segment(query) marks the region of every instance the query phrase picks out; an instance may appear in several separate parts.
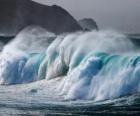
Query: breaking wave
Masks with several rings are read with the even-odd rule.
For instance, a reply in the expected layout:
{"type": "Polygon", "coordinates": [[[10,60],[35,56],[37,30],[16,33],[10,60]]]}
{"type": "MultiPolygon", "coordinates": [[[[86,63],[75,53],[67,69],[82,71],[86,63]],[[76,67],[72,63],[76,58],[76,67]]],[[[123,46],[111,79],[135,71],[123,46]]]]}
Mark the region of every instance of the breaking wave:
{"type": "Polygon", "coordinates": [[[63,78],[59,85],[58,90],[60,94],[65,96],[65,99],[69,99],[73,100],[78,99],[91,99],[96,101],[110,99],[136,93],[140,91],[140,59],[139,50],[125,35],[112,31],[103,31],[95,32],[97,31],[85,32],[79,32],[68,34],[56,35],[43,29],[39,27],[28,27],[18,34],[15,39],[6,45],[0,55],[0,83],[5,85],[18,84],[23,84],[45,79],[48,80],[58,77],[62,76],[63,78]]]}

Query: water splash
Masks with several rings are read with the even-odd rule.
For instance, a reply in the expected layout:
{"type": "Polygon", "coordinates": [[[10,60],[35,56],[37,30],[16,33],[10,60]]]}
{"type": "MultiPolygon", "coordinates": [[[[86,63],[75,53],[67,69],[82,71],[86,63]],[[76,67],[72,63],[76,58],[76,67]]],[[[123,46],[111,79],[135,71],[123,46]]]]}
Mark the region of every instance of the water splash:
{"type": "Polygon", "coordinates": [[[5,46],[0,56],[0,78],[1,84],[8,84],[27,83],[35,81],[44,79],[49,80],[55,78],[59,76],[65,76],[58,88],[59,92],[64,95],[66,99],[92,99],[96,101],[100,100],[111,99],[122,96],[139,92],[140,81],[139,76],[139,68],[140,56],[138,52],[139,50],[126,36],[116,32],[110,31],[103,31],[95,32],[97,31],[85,32],[80,32],[69,34],[59,35],[57,36],[42,29],[37,27],[31,28],[31,27],[22,31],[12,42],[5,46]]]}

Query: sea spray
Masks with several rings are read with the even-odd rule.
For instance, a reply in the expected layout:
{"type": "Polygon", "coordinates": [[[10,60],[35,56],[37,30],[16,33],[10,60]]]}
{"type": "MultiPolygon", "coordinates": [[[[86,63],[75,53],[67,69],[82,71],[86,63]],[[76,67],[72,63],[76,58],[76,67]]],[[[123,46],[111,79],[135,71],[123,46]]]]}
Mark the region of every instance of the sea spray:
{"type": "Polygon", "coordinates": [[[58,88],[60,93],[65,96],[66,99],[92,99],[96,101],[100,100],[111,99],[122,96],[139,92],[139,81],[140,83],[139,74],[139,68],[140,55],[135,56],[137,48],[126,36],[116,32],[110,31],[103,31],[95,32],[97,31],[85,32],[79,32],[68,34],[60,35],[56,35],[49,32],[41,28],[35,27],[29,27],[22,31],[12,42],[5,46],[0,56],[0,79],[2,84],[8,84],[27,83],[44,79],[50,80],[55,78],[59,76],[65,76],[61,82],[60,80],[60,85],[58,88]],[[133,54],[129,55],[130,50],[133,54]]]}
{"type": "Polygon", "coordinates": [[[38,26],[29,26],[24,29],[18,34],[17,35],[14,39],[5,46],[2,52],[15,53],[19,52],[22,53],[26,54],[33,53],[40,53],[45,52],[47,48],[50,44],[56,37],[56,35],[50,32],[49,32],[42,28],[38,26]]]}
{"type": "Polygon", "coordinates": [[[56,35],[47,31],[44,29],[40,27],[36,26],[29,26],[23,30],[10,42],[6,45],[4,46],[3,50],[0,55],[0,76],[1,84],[12,84],[32,82],[32,81],[41,80],[39,79],[35,79],[38,78],[38,70],[40,66],[40,64],[44,58],[45,56],[45,52],[47,48],[54,39],[55,39],[56,35]],[[30,73],[34,73],[36,74],[32,74],[28,75],[30,73]],[[30,72],[31,70],[35,70],[31,72],[30,72]],[[27,69],[28,70],[30,71],[28,73],[27,69]],[[34,57],[30,57],[34,55],[34,57]],[[30,70],[29,69],[29,67],[31,67],[30,70]],[[41,58],[41,62],[40,60],[41,58]],[[39,65],[38,63],[39,61],[39,65]],[[25,75],[26,73],[27,75],[25,75]],[[39,56],[41,57],[38,57],[39,56]],[[31,61],[32,60],[34,61],[31,61]],[[32,76],[33,75],[35,76],[32,76]]]}
{"type": "Polygon", "coordinates": [[[28,59],[25,65],[24,64],[24,68],[23,68],[20,76],[18,77],[21,77],[22,83],[26,83],[33,82],[39,80],[41,80],[38,75],[38,71],[41,63],[45,56],[45,54],[30,54],[30,56],[28,56],[28,59]]]}
{"type": "MultiPolygon", "coordinates": [[[[112,54],[123,53],[135,49],[135,47],[131,42],[130,40],[129,40],[123,35],[117,33],[111,32],[99,32],[93,31],[91,32],[80,32],[64,36],[64,38],[60,40],[60,38],[58,43],[55,41],[58,41],[56,37],[56,40],[49,46],[56,46],[58,47],[49,47],[47,51],[48,51],[46,54],[48,58],[46,59],[49,59],[45,61],[48,61],[54,59],[50,66],[48,66],[46,74],[46,79],[51,79],[58,76],[62,76],[64,74],[60,74],[62,72],[58,71],[61,70],[65,72],[64,70],[68,70],[68,74],[69,73],[76,67],[77,67],[84,58],[88,54],[91,52],[95,52],[93,53],[99,52],[114,53],[112,54]],[[53,54],[54,55],[49,55],[49,54],[53,54]],[[50,50],[49,48],[50,48],[52,49],[50,50]],[[55,57],[55,58],[52,57],[56,56],[55,57]],[[59,72],[59,74],[58,73],[56,72],[59,72]],[[51,51],[53,52],[50,52],[51,51]]],[[[43,70],[42,68],[41,70],[43,70]]]]}
{"type": "Polygon", "coordinates": [[[93,55],[88,58],[88,60],[85,60],[83,64],[83,61],[78,67],[74,69],[74,72],[69,75],[63,84],[62,91],[66,95],[66,99],[93,99],[96,101],[108,99],[112,99],[118,97],[135,93],[139,92],[140,80],[140,73],[139,69],[140,57],[125,57],[117,55],[114,55],[104,54],[102,55],[97,57],[97,55],[93,55]],[[98,58],[99,60],[96,59],[98,58]]]}
{"type": "Polygon", "coordinates": [[[26,61],[27,61],[26,57],[22,56],[24,55],[15,54],[5,53],[1,53],[0,60],[0,83],[3,84],[15,84],[20,83],[20,77],[21,73],[26,61]]]}

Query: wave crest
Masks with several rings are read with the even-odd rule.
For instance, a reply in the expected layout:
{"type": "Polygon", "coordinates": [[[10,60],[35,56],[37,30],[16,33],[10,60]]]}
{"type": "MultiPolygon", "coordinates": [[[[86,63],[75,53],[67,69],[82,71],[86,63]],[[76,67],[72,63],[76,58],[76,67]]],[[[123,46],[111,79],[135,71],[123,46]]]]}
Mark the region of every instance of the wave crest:
{"type": "Polygon", "coordinates": [[[8,84],[27,83],[39,80],[45,79],[49,80],[55,78],[59,76],[65,76],[63,80],[60,84],[59,89],[60,93],[65,96],[66,99],[89,99],[100,100],[109,99],[126,95],[134,93],[139,91],[140,82],[139,75],[139,65],[140,59],[139,54],[135,56],[137,49],[133,43],[124,35],[111,31],[103,31],[95,32],[97,31],[85,32],[80,32],[69,34],[60,35],[56,36],[56,35],[46,31],[41,28],[33,27],[35,28],[27,28],[20,33],[12,42],[5,46],[0,56],[0,76],[1,84],[8,84]]]}

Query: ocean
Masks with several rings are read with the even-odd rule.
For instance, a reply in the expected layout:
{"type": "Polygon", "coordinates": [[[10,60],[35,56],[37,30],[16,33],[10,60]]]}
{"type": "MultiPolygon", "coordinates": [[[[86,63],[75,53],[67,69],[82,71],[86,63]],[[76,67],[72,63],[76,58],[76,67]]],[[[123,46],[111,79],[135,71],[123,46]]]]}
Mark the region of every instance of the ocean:
{"type": "Polygon", "coordinates": [[[50,115],[54,116],[56,115],[61,116],[65,115],[70,116],[121,116],[140,115],[140,66],[139,68],[140,60],[139,46],[140,44],[140,34],[130,35],[126,35],[112,31],[104,31],[78,32],[70,34],[59,35],[59,36],[49,32],[42,33],[36,29],[28,31],[24,30],[15,37],[0,37],[0,51],[1,49],[0,59],[0,115],[14,115],[12,116],[20,115],[41,116],[50,115]]]}

